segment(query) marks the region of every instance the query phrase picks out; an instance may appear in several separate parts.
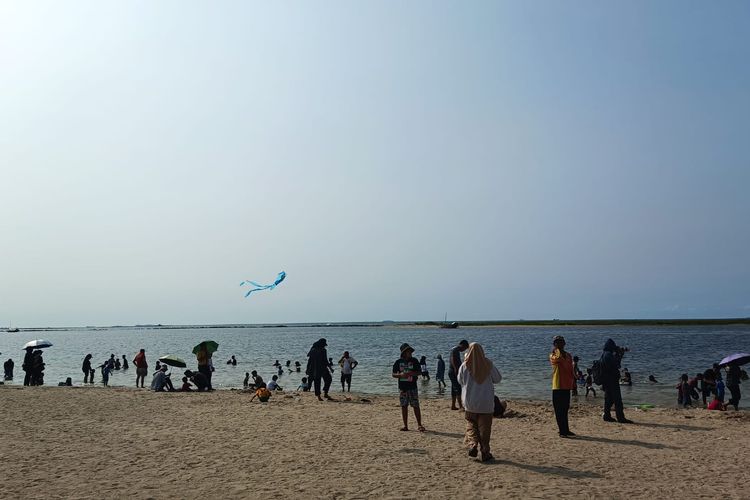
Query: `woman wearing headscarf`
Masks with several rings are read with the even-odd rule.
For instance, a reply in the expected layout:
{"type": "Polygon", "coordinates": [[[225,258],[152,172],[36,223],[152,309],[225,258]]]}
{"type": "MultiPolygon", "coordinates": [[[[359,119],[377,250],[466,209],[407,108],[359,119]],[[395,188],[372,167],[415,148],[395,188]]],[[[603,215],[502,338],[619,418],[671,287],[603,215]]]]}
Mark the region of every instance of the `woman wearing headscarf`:
{"type": "Polygon", "coordinates": [[[462,399],[465,410],[465,418],[467,422],[466,435],[466,440],[470,446],[468,455],[475,458],[478,454],[478,447],[481,452],[481,460],[485,462],[493,460],[490,450],[490,441],[494,407],[494,384],[501,382],[501,374],[491,361],[485,355],[482,346],[477,343],[471,343],[463,362],[458,371],[457,378],[462,387],[462,399]]]}
{"type": "Polygon", "coordinates": [[[576,435],[569,428],[568,414],[570,406],[571,391],[575,386],[575,382],[573,358],[570,353],[565,351],[565,347],[566,343],[564,338],[558,335],[553,338],[553,349],[549,357],[551,365],[553,369],[552,376],[552,400],[560,437],[566,438],[576,435]]]}
{"type": "Polygon", "coordinates": [[[315,393],[318,399],[322,402],[321,393],[321,379],[324,381],[323,394],[326,399],[332,399],[328,394],[332,380],[326,348],[327,342],[325,338],[321,338],[313,344],[311,349],[308,353],[308,360],[306,373],[314,384],[315,393]]]}

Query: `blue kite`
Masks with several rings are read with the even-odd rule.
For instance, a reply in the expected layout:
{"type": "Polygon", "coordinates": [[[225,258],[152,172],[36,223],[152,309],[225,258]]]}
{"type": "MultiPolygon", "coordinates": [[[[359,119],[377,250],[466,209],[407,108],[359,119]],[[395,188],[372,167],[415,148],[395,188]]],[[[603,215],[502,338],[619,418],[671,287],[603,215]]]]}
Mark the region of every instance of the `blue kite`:
{"type": "Polygon", "coordinates": [[[255,287],[247,292],[244,297],[247,297],[253,292],[261,290],[272,290],[284,280],[287,274],[283,271],[278,274],[278,276],[272,284],[264,285],[249,280],[241,282],[240,286],[247,284],[251,285],[255,287]]]}

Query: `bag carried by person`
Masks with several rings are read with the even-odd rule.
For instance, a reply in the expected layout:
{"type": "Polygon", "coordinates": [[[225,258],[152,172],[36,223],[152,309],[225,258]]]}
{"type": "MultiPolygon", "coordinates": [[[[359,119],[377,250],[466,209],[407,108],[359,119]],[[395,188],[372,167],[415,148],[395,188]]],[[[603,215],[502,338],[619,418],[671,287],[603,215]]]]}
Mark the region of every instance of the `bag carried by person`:
{"type": "Polygon", "coordinates": [[[594,385],[602,385],[603,379],[603,367],[601,359],[599,360],[595,360],[592,365],[591,370],[591,374],[593,381],[594,385]]]}

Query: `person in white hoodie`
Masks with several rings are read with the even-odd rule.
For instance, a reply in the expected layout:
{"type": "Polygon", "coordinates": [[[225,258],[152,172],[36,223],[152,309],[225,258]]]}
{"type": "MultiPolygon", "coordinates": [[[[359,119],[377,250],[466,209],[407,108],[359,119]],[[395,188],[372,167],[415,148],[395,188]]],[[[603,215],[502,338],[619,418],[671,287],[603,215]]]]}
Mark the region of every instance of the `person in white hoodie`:
{"type": "Polygon", "coordinates": [[[481,450],[481,459],[484,463],[495,459],[490,452],[490,441],[494,407],[494,384],[501,382],[501,374],[491,361],[485,355],[482,346],[477,343],[471,343],[464,360],[459,369],[457,376],[458,380],[462,387],[462,399],[465,410],[465,417],[467,421],[466,440],[470,446],[468,455],[475,458],[481,450]]]}

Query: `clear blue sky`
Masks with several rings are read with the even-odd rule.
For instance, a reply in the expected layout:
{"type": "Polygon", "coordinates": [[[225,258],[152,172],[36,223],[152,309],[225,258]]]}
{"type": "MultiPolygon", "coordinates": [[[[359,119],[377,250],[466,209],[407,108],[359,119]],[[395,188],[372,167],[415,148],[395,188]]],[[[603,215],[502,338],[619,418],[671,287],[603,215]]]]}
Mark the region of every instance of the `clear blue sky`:
{"type": "Polygon", "coordinates": [[[266,2],[130,1],[26,2],[0,2],[0,321],[21,326],[156,323],[268,322],[439,319],[472,319],[750,316],[750,141],[750,3],[746,2],[266,2]],[[240,280],[270,281],[283,269],[289,277],[278,289],[244,299],[240,280]]]}

